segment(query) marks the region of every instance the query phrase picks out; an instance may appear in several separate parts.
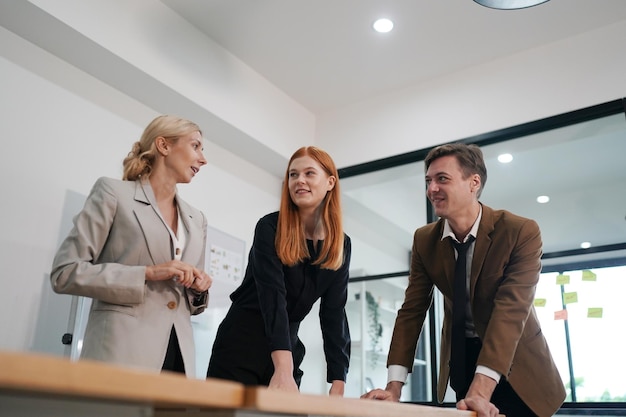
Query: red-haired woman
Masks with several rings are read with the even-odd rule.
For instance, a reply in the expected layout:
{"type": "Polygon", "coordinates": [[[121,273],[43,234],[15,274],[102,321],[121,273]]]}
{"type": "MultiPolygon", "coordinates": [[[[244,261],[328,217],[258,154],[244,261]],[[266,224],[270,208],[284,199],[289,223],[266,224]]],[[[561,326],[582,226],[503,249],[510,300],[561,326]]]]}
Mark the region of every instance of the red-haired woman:
{"type": "Polygon", "coordinates": [[[345,311],[351,246],[349,237],[343,233],[338,173],[332,158],[323,150],[311,146],[301,148],[292,155],[285,174],[279,211],[266,215],[258,221],[245,275],[241,286],[231,294],[232,305],[218,330],[206,376],[237,381],[247,385],[263,385],[286,391],[298,391],[302,374],[299,367],[304,357],[305,349],[298,336],[299,325],[311,310],[315,302],[320,299],[320,320],[327,366],[327,382],[331,383],[329,394],[343,396],[350,355],[350,335],[345,311]]]}

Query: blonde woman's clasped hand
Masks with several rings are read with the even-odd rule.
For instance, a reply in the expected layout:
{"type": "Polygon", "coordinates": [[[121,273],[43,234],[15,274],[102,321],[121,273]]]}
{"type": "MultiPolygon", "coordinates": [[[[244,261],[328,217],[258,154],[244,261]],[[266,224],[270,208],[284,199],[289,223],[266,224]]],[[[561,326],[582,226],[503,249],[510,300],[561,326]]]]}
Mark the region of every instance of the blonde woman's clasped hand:
{"type": "Polygon", "coordinates": [[[174,279],[177,283],[187,288],[191,288],[198,291],[205,291],[212,285],[212,280],[209,275],[205,272],[191,265],[178,260],[173,260],[162,264],[146,266],[145,281],[161,281],[170,279],[174,279]]]}

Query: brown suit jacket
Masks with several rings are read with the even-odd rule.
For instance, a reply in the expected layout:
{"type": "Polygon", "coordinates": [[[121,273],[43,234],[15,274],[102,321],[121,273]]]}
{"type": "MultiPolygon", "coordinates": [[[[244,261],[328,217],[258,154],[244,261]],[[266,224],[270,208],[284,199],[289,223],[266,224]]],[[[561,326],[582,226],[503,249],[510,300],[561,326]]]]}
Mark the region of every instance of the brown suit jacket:
{"type": "MultiPolygon", "coordinates": [[[[476,330],[483,344],[477,364],[486,366],[502,374],[526,404],[540,417],[553,415],[565,399],[565,389],[542,332],[533,304],[535,292],[541,269],[542,242],[538,225],[533,221],[502,210],[495,210],[483,205],[482,217],[478,229],[471,269],[470,300],[476,330]]],[[[452,302],[455,253],[450,237],[442,240],[444,219],[415,230],[409,281],[404,302],[397,315],[387,365],[396,364],[412,369],[417,341],[428,309],[432,302],[434,286],[444,295],[444,319],[442,331],[438,388],[438,400],[443,400],[448,384],[452,317],[452,302]]]]}
{"type": "MultiPolygon", "coordinates": [[[[199,298],[172,280],[160,281],[145,281],[146,266],[164,263],[173,259],[170,233],[156,210],[156,200],[149,182],[122,181],[103,177],[95,183],[82,211],[75,217],[73,229],[61,245],[53,261],[51,280],[53,290],[59,293],[89,297],[93,298],[80,358],[94,359],[122,365],[161,370],[173,325],[175,327],[187,375],[195,377],[195,351],[190,315],[201,313],[207,306],[208,295],[199,298]]],[[[204,270],[207,223],[206,216],[176,196],[182,222],[187,232],[187,237],[181,260],[204,270]]]]}

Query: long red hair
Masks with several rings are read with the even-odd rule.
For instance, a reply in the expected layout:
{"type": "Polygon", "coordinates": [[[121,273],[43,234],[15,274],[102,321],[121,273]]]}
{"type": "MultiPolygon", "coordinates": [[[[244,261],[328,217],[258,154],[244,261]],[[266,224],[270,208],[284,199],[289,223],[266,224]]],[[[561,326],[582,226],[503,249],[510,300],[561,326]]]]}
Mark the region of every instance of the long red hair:
{"type": "Polygon", "coordinates": [[[294,160],[304,156],[308,156],[315,160],[329,176],[334,176],[336,180],[334,187],[329,191],[321,203],[320,212],[325,235],[320,253],[317,259],[313,260],[314,265],[319,265],[325,269],[338,270],[344,262],[344,240],[338,171],[330,155],[321,149],[313,146],[299,148],[292,156],[289,161],[283,182],[275,245],[279,257],[282,263],[291,266],[311,257],[307,247],[304,226],[300,218],[300,214],[296,205],[292,200],[289,191],[289,168],[294,160]]]}

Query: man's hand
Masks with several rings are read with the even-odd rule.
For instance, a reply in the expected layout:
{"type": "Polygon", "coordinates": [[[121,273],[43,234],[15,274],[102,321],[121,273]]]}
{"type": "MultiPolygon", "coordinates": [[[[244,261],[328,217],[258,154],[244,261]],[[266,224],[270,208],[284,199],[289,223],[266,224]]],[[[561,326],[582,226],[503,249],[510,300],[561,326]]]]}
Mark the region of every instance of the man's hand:
{"type": "Polygon", "coordinates": [[[387,385],[385,389],[375,389],[368,392],[364,394],[359,398],[363,399],[373,399],[378,400],[398,402],[400,398],[402,389],[403,383],[398,381],[390,381],[387,385]]]}
{"type": "Polygon", "coordinates": [[[460,410],[471,410],[476,412],[478,417],[497,417],[499,414],[499,410],[495,405],[490,402],[491,396],[498,382],[487,376],[479,373],[476,373],[465,398],[457,402],[456,408],[460,410]]]}
{"type": "Polygon", "coordinates": [[[499,414],[499,409],[493,404],[488,400],[481,397],[475,396],[477,397],[467,397],[457,402],[456,407],[459,410],[470,410],[475,411],[478,417],[497,417],[499,414]]]}

